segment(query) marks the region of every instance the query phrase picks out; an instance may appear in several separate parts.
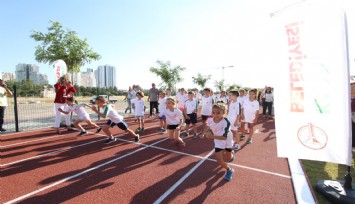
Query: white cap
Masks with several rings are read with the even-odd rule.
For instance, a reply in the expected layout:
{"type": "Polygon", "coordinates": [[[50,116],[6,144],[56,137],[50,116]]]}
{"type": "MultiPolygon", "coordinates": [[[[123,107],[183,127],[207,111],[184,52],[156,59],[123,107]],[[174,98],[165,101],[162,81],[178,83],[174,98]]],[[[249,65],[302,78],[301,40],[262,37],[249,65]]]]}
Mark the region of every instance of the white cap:
{"type": "Polygon", "coordinates": [[[355,83],[355,76],[350,76],[350,84],[351,84],[355,83]]]}

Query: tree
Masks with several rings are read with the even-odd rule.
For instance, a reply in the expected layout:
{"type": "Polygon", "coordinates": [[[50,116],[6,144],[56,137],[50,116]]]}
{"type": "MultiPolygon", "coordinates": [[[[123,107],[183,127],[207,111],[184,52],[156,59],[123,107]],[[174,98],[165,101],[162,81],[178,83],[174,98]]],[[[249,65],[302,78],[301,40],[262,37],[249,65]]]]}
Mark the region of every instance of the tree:
{"type": "Polygon", "coordinates": [[[215,87],[220,91],[223,91],[225,86],[225,81],[223,80],[217,81],[216,79],[215,83],[215,87]]]}
{"type": "Polygon", "coordinates": [[[68,29],[64,30],[62,25],[58,22],[54,21],[50,21],[51,25],[47,28],[49,32],[44,33],[37,31],[32,31],[30,37],[41,44],[36,46],[35,57],[36,60],[41,63],[47,63],[52,64],[56,60],[60,59],[64,60],[68,67],[68,71],[72,73],[80,71],[80,67],[86,65],[84,64],[89,63],[93,60],[98,60],[102,57],[98,53],[94,52],[89,46],[86,39],[83,40],[78,37],[76,32],[68,29]]]}
{"type": "Polygon", "coordinates": [[[170,61],[165,62],[163,61],[157,60],[156,63],[160,66],[158,67],[152,67],[151,66],[150,71],[160,77],[163,83],[169,88],[173,89],[177,83],[178,83],[184,80],[183,79],[181,76],[181,72],[185,70],[186,68],[179,65],[175,66],[172,66],[170,61]]]}
{"type": "Polygon", "coordinates": [[[192,77],[193,83],[199,85],[202,89],[206,87],[205,86],[208,80],[209,81],[211,79],[211,75],[209,75],[205,76],[199,73],[198,72],[197,77],[192,77]]]}
{"type": "Polygon", "coordinates": [[[229,85],[229,88],[228,86],[227,91],[238,90],[243,87],[239,84],[235,84],[235,83],[231,85],[229,85]]]}

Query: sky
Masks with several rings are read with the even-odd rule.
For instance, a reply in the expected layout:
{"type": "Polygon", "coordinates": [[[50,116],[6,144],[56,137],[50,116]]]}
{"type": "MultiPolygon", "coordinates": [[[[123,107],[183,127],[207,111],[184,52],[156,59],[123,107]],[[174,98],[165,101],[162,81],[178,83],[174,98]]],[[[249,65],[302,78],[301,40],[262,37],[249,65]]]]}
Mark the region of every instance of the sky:
{"type": "MultiPolygon", "coordinates": [[[[298,0],[149,0],[105,0],[101,1],[91,0],[30,0],[0,0],[0,43],[2,51],[0,57],[0,72],[14,72],[17,63],[37,64],[40,68],[40,72],[48,75],[50,83],[54,83],[54,71],[51,65],[36,62],[34,55],[36,43],[29,36],[33,30],[45,32],[50,20],[59,21],[64,27],[76,31],[80,38],[86,38],[92,49],[100,54],[102,58],[84,66],[81,70],[85,72],[86,68],[96,68],[100,65],[110,64],[116,67],[117,77],[117,85],[119,89],[126,89],[133,84],[139,84],[144,88],[149,88],[152,82],[160,83],[159,78],[150,72],[149,68],[156,65],[156,60],[170,61],[174,65],[180,65],[187,68],[182,74],[184,81],[177,86],[188,88],[195,87],[191,78],[199,73],[213,76],[207,86],[214,87],[214,81],[221,80],[223,75],[221,67],[228,66],[234,67],[224,69],[224,78],[227,84],[240,84],[247,87],[261,87],[274,83],[277,78],[277,72],[271,71],[272,61],[270,55],[272,48],[271,38],[272,34],[270,13],[281,9],[298,0]]],[[[355,56],[355,14],[355,1],[349,0],[340,0],[336,3],[347,12],[349,31],[350,63],[350,73],[355,76],[354,60],[355,56]]]]}

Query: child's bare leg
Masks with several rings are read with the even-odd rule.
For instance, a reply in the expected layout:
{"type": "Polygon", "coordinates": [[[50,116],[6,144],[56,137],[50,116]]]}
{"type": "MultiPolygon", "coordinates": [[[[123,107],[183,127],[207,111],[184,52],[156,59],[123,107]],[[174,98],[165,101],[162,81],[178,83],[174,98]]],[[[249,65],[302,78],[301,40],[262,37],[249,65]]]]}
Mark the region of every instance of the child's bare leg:
{"type": "Polygon", "coordinates": [[[190,124],[186,124],[185,131],[188,135],[189,133],[190,124]]]}
{"type": "Polygon", "coordinates": [[[163,119],[164,128],[166,131],[167,127],[166,119],[163,119]]]}
{"type": "Polygon", "coordinates": [[[102,130],[106,133],[106,135],[110,137],[111,138],[113,138],[113,136],[109,129],[111,127],[109,125],[105,124],[102,130]]]}
{"type": "Polygon", "coordinates": [[[123,130],[125,131],[125,132],[130,134],[131,136],[136,137],[137,136],[134,131],[130,130],[132,129],[123,130]]]}
{"type": "Polygon", "coordinates": [[[248,124],[249,132],[249,138],[252,139],[254,133],[253,129],[254,125],[250,123],[248,124]]]}
{"type": "Polygon", "coordinates": [[[138,118],[138,127],[141,128],[141,118],[138,118]]]}
{"type": "Polygon", "coordinates": [[[80,120],[75,120],[74,124],[74,128],[75,127],[79,129],[83,132],[86,130],[80,125],[81,120],[80,122],[80,120]]]}
{"type": "Polygon", "coordinates": [[[225,161],[223,159],[223,149],[222,151],[216,152],[215,153],[216,159],[217,161],[221,166],[222,167],[227,170],[229,169],[229,167],[225,161]]]}
{"type": "Polygon", "coordinates": [[[197,128],[196,123],[194,124],[192,124],[193,129],[193,133],[196,134],[197,134],[197,128]]]}
{"type": "Polygon", "coordinates": [[[144,118],[142,118],[141,121],[142,128],[144,128],[144,118]]]}
{"type": "Polygon", "coordinates": [[[240,129],[241,127],[241,134],[244,135],[245,133],[245,122],[242,122],[241,125],[240,129]]]}
{"type": "Polygon", "coordinates": [[[232,154],[232,152],[230,151],[225,150],[225,153],[226,161],[231,161],[233,157],[232,154]]]}
{"type": "Polygon", "coordinates": [[[174,133],[174,137],[175,141],[176,141],[182,144],[183,143],[184,143],[182,139],[180,137],[180,130],[179,129],[175,129],[174,133]]]}
{"type": "Polygon", "coordinates": [[[86,120],[86,123],[91,126],[94,126],[95,128],[99,128],[99,126],[91,121],[92,120],[86,120]]]}
{"type": "Polygon", "coordinates": [[[232,130],[233,137],[234,141],[235,144],[239,144],[240,143],[240,139],[239,134],[237,130],[232,130]]]}
{"type": "Polygon", "coordinates": [[[175,140],[174,137],[174,130],[168,130],[168,133],[170,140],[175,140]]]}
{"type": "Polygon", "coordinates": [[[164,124],[163,119],[160,119],[160,128],[164,129],[162,128],[164,128],[164,124]]]}

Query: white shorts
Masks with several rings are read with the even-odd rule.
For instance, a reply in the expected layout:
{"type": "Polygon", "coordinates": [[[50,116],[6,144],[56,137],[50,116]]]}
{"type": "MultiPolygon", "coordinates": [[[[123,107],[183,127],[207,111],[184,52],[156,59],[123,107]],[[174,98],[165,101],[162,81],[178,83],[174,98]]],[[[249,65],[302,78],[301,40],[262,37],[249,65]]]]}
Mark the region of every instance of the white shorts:
{"type": "Polygon", "coordinates": [[[231,126],[231,130],[236,131],[238,130],[238,126],[234,126],[235,120],[236,122],[237,117],[232,117],[234,118],[230,117],[227,117],[227,118],[229,121],[231,126]]]}
{"type": "Polygon", "coordinates": [[[233,140],[233,136],[231,132],[229,132],[227,136],[227,140],[214,140],[215,146],[215,148],[224,149],[228,148],[232,148],[234,143],[233,140]]]}
{"type": "Polygon", "coordinates": [[[83,121],[90,120],[90,118],[88,114],[86,115],[78,116],[78,120],[83,121]]]}
{"type": "Polygon", "coordinates": [[[138,119],[144,119],[144,115],[136,115],[135,118],[138,119]]]}
{"type": "Polygon", "coordinates": [[[245,123],[253,123],[253,122],[255,118],[255,114],[245,114],[244,117],[245,117],[244,120],[245,123]]]}

